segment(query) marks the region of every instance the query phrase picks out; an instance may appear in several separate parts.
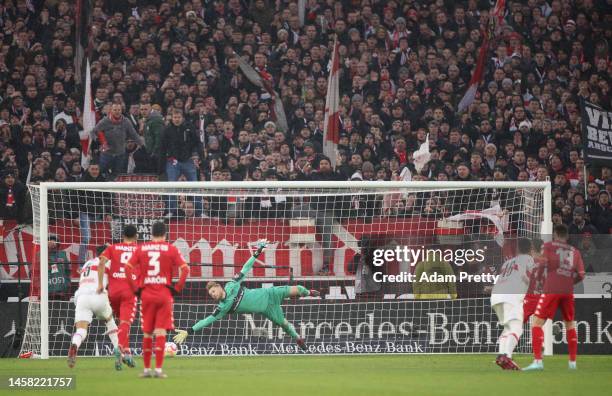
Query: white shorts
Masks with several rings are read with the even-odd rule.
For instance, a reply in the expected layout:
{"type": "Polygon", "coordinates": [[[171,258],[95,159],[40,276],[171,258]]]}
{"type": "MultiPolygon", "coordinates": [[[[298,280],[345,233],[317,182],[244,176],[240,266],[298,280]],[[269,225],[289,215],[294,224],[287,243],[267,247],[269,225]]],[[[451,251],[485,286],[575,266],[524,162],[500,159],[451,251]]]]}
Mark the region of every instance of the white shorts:
{"type": "Polygon", "coordinates": [[[103,319],[112,317],[112,310],[106,293],[102,294],[89,294],[78,296],[75,301],[76,308],[75,311],[75,323],[77,322],[84,321],[91,324],[94,315],[103,319]]]}
{"type": "Polygon", "coordinates": [[[522,324],[523,318],[523,307],[522,303],[516,303],[503,302],[496,304],[492,307],[498,318],[498,323],[503,326],[507,323],[512,320],[519,320],[522,324]]]}

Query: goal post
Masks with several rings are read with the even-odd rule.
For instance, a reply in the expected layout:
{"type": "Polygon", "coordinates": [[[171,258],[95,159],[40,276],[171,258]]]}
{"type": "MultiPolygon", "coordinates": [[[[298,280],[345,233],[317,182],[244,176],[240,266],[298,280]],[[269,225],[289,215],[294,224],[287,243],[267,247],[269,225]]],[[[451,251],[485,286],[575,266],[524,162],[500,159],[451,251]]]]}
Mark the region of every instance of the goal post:
{"type": "MultiPolygon", "coordinates": [[[[34,240],[39,252],[39,279],[34,282],[22,352],[27,351],[42,359],[65,355],[67,334],[71,333],[76,270],[100,245],[117,241],[123,224],[136,224],[141,239],[145,239],[153,221],[164,220],[169,226],[169,238],[197,270],[190,278],[186,289],[175,305],[175,326],[180,329],[193,324],[195,311],[202,317],[214,307],[202,286],[210,279],[228,281],[254,249],[257,239],[268,238],[272,245],[255,267],[247,287],[264,287],[302,283],[310,287],[320,287],[325,291],[321,299],[285,300],[286,315],[309,342],[324,345],[314,353],[376,353],[408,352],[409,344],[419,351],[434,353],[490,353],[496,350],[496,320],[490,308],[486,291],[462,289],[457,282],[459,299],[415,299],[415,289],[406,282],[382,286],[373,281],[365,251],[377,247],[389,249],[397,245],[416,247],[449,246],[465,242],[471,247],[488,246],[497,252],[489,258],[488,267],[498,266],[507,253],[502,242],[520,236],[534,237],[552,235],[551,186],[549,182],[440,182],[436,181],[402,182],[321,182],[299,181],[233,182],[147,182],[65,183],[42,183],[30,186],[34,217],[34,240]],[[50,273],[59,270],[52,262],[48,241],[55,234],[68,258],[73,281],[69,288],[60,292],[49,292],[50,273]],[[440,342],[456,335],[458,340],[440,342]],[[464,344],[464,335],[472,340],[464,344]]],[[[254,348],[265,354],[293,353],[279,329],[253,315],[233,315],[196,337],[193,349],[205,355],[217,344],[228,350],[215,349],[215,353],[254,348]]],[[[104,355],[104,329],[94,321],[86,347],[94,355],[104,355]]],[[[396,260],[382,270],[388,274],[415,273],[414,264],[396,260]]],[[[552,354],[552,329],[545,327],[545,354],[552,354]]],[[[530,351],[529,335],[526,331],[519,350],[530,351]]],[[[134,336],[141,330],[135,321],[131,329],[134,336]]]]}

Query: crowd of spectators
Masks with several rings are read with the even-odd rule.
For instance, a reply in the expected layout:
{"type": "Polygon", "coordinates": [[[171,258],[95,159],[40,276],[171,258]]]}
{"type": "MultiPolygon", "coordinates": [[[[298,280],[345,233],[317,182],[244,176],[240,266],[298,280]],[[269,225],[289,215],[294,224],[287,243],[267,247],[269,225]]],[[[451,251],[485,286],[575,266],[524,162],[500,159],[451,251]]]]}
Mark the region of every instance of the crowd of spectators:
{"type": "Polygon", "coordinates": [[[473,103],[461,114],[456,107],[467,89],[493,5],[490,1],[358,0],[308,0],[302,25],[296,0],[241,0],[93,0],[88,34],[94,102],[98,124],[94,131],[90,165],[96,169],[83,169],[79,133],[82,128],[83,84],[75,79],[75,2],[52,0],[41,1],[3,0],[0,9],[0,218],[25,221],[25,182],[109,180],[122,173],[156,173],[164,180],[398,180],[403,168],[409,167],[413,180],[552,180],[554,222],[570,223],[574,232],[608,233],[612,225],[612,168],[585,165],[579,107],[581,97],[610,109],[610,46],[612,19],[604,0],[507,0],[502,31],[497,34],[488,55],[484,79],[473,103]],[[341,127],[338,161],[334,164],[321,154],[329,59],[335,36],[340,41],[341,69],[340,79],[341,127]],[[289,129],[281,130],[276,124],[270,95],[250,82],[239,68],[239,55],[261,72],[269,74],[284,104],[289,129]],[[432,159],[419,174],[414,168],[412,154],[429,137],[432,159]]]}

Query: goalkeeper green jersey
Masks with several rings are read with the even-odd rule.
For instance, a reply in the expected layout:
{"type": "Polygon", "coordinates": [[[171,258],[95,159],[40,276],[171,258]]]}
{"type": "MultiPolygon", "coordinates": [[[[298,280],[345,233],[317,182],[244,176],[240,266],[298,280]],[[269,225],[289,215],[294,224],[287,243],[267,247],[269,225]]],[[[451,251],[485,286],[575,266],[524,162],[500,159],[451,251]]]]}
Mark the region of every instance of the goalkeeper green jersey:
{"type": "Polygon", "coordinates": [[[224,299],[219,302],[213,314],[200,321],[193,326],[193,330],[197,331],[208,326],[217,320],[231,313],[266,313],[271,302],[272,292],[268,289],[249,289],[242,286],[242,283],[246,276],[253,266],[255,261],[255,257],[251,257],[245,264],[240,272],[235,279],[227,283],[224,288],[226,294],[224,299]]]}

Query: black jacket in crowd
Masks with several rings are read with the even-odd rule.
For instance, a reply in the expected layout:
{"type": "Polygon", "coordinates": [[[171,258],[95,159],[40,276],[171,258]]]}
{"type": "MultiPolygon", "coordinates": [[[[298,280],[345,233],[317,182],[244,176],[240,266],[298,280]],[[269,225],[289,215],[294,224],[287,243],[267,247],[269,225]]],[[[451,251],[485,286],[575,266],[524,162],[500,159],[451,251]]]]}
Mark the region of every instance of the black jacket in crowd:
{"type": "Polygon", "coordinates": [[[173,158],[180,162],[188,160],[193,156],[201,154],[201,143],[195,127],[191,124],[184,122],[178,126],[177,126],[172,123],[165,127],[162,133],[160,152],[160,160],[164,162],[171,158],[173,158]]]}

